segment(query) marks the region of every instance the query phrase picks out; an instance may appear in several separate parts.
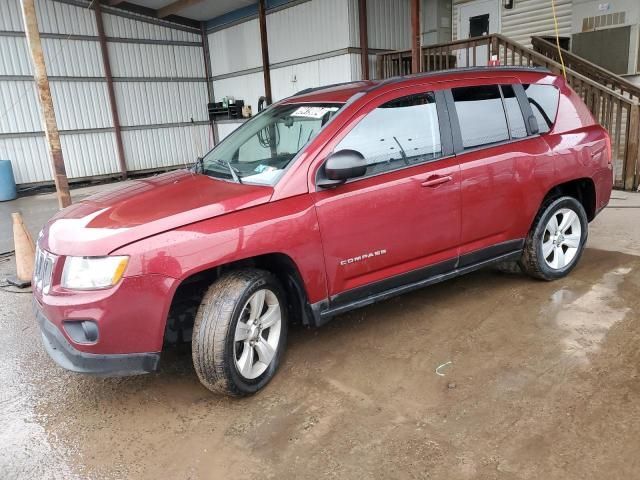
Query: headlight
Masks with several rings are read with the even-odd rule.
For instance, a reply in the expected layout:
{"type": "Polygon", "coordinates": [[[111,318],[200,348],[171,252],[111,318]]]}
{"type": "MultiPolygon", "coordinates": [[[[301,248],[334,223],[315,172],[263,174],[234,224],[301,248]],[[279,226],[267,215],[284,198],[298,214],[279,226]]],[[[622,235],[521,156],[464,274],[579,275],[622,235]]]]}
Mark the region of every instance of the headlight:
{"type": "Polygon", "coordinates": [[[103,257],[66,257],[62,277],[62,287],[70,289],[87,290],[107,288],[116,284],[121,278],[126,268],[128,261],[128,256],[107,256],[103,257]]]}

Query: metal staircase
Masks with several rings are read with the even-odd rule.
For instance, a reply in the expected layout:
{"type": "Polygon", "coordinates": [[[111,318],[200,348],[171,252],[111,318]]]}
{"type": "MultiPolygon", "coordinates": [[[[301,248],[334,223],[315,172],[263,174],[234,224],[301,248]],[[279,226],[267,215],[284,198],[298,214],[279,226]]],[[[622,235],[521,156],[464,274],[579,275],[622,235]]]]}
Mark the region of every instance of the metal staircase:
{"type": "MultiPolygon", "coordinates": [[[[581,97],[598,122],[608,130],[611,137],[614,172],[614,187],[627,190],[636,190],[640,181],[640,88],[618,76],[567,51],[563,51],[567,81],[581,97]]],[[[426,72],[467,67],[487,66],[494,56],[500,66],[543,66],[556,73],[563,74],[556,45],[538,37],[532,37],[533,50],[498,34],[484,36],[422,47],[421,71],[426,72]]],[[[411,74],[411,50],[403,50],[377,54],[377,78],[381,79],[396,76],[411,74]]]]}

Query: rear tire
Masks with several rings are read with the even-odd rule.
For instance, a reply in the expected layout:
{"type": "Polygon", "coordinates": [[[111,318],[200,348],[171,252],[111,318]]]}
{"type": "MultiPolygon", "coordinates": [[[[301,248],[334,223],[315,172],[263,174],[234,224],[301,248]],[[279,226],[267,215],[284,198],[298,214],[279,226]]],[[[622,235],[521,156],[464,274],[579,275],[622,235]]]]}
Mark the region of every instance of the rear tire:
{"type": "Polygon", "coordinates": [[[533,226],[526,239],[523,255],[520,261],[521,269],[534,278],[549,281],[564,277],[576,266],[583,252],[588,234],[588,222],[586,213],[581,203],[572,197],[565,196],[555,199],[551,199],[544,203],[534,220],[533,226]]]}
{"type": "Polygon", "coordinates": [[[211,391],[236,396],[253,394],[265,386],[274,376],[280,363],[286,344],[288,322],[284,292],[276,277],[266,271],[254,269],[242,269],[225,274],[212,284],[204,296],[195,320],[192,341],[192,356],[194,368],[202,384],[211,391]]]}

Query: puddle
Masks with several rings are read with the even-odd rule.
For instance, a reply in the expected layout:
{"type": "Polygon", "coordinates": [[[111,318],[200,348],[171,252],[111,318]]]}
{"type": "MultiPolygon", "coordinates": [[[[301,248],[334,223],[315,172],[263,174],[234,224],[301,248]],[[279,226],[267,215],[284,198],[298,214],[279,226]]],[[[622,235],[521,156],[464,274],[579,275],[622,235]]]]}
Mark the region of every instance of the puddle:
{"type": "Polygon", "coordinates": [[[601,343],[612,326],[623,319],[629,310],[629,307],[618,305],[616,301],[618,297],[618,288],[626,275],[631,272],[631,268],[621,267],[608,272],[584,294],[576,297],[569,289],[562,289],[555,292],[551,297],[552,308],[557,308],[556,323],[564,333],[562,340],[566,354],[582,362],[588,362],[588,355],[598,350],[601,343]]]}

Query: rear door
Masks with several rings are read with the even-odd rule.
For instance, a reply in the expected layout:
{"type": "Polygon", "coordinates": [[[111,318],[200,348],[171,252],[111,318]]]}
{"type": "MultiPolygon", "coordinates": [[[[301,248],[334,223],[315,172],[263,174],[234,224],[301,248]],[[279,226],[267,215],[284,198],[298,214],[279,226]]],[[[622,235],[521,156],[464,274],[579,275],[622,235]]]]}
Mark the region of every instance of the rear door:
{"type": "Polygon", "coordinates": [[[328,285],[332,306],[352,302],[455,267],[460,231],[460,180],[458,163],[454,156],[449,122],[443,94],[413,87],[385,94],[373,100],[328,144],[320,155],[323,159],[332,152],[347,149],[357,150],[367,159],[368,168],[364,177],[354,179],[334,188],[316,190],[315,199],[325,258],[328,285]]]}
{"type": "Polygon", "coordinates": [[[528,231],[532,205],[528,200],[536,184],[536,176],[546,177],[553,169],[553,162],[548,145],[537,135],[533,135],[525,119],[531,114],[521,86],[516,79],[478,80],[472,84],[452,84],[450,90],[446,92],[451,118],[455,148],[460,164],[462,205],[460,267],[475,263],[520,249],[528,231]]]}

